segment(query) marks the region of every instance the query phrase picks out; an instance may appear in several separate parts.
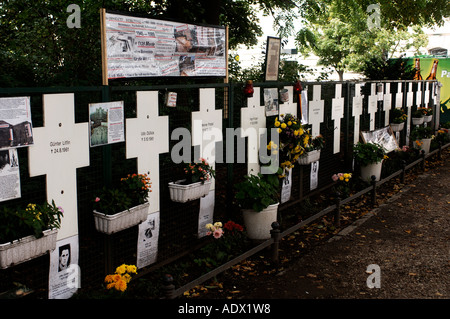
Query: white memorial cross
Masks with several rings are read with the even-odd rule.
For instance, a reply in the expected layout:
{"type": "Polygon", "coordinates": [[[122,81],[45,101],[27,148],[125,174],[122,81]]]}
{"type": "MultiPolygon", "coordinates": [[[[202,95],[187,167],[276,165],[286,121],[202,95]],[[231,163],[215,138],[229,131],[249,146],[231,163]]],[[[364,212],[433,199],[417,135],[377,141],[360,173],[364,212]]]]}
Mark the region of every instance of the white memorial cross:
{"type": "MultiPolygon", "coordinates": [[[[216,142],[222,141],[222,110],[215,110],[215,88],[210,88],[208,89],[200,89],[200,110],[196,112],[192,112],[192,146],[200,146],[200,157],[202,157],[210,164],[213,169],[215,169],[215,163],[216,159],[215,154],[215,150],[216,142]]],[[[213,178],[210,190],[214,190],[215,185],[215,181],[213,178]]]]}
{"type": "Polygon", "coordinates": [[[355,84],[355,96],[353,97],[352,110],[352,114],[354,117],[354,144],[358,143],[359,139],[360,127],[360,117],[362,113],[363,109],[362,107],[363,103],[363,95],[361,95],[361,84],[357,83],[359,84],[355,84]]]}
{"type": "Polygon", "coordinates": [[[313,85],[313,100],[309,102],[309,122],[312,126],[311,130],[311,134],[313,138],[320,134],[320,125],[324,119],[324,100],[321,100],[321,85],[313,85]]]}
{"type": "Polygon", "coordinates": [[[409,83],[409,89],[407,89],[406,105],[407,111],[407,118],[408,120],[406,122],[406,145],[409,145],[410,126],[411,120],[410,122],[411,116],[411,108],[413,104],[413,99],[414,93],[412,87],[412,83],[409,83]]]}
{"type": "Polygon", "coordinates": [[[403,100],[402,83],[398,83],[397,86],[397,93],[395,95],[395,107],[398,108],[402,108],[403,106],[403,100]]]}
{"type": "Polygon", "coordinates": [[[42,175],[46,175],[47,200],[50,204],[53,199],[56,205],[62,207],[64,211],[60,229],[57,236],[58,241],[78,234],[77,176],[76,169],[89,165],[89,135],[88,123],[81,123],[75,124],[74,107],[74,93],[67,94],[53,94],[43,95],[44,127],[33,128],[34,145],[28,147],[29,159],[29,172],[31,177],[42,175]]]}
{"type": "Polygon", "coordinates": [[[377,88],[376,83],[371,83],[371,93],[369,97],[368,98],[368,112],[370,115],[370,129],[372,132],[375,128],[375,115],[377,111],[377,102],[378,98],[377,93],[377,88]]]}
{"type": "Polygon", "coordinates": [[[248,154],[247,166],[248,174],[256,174],[260,172],[260,166],[258,158],[259,152],[260,135],[266,133],[266,125],[265,106],[260,104],[260,88],[255,86],[253,97],[248,98],[248,106],[244,108],[241,108],[241,137],[248,137],[248,142],[247,146],[248,154]]]}
{"type": "Polygon", "coordinates": [[[428,107],[428,106],[430,99],[429,100],[430,96],[430,89],[429,87],[430,83],[428,82],[425,83],[424,98],[424,106],[427,107],[428,107]]]}
{"type": "Polygon", "coordinates": [[[383,109],[385,113],[385,126],[389,125],[389,118],[392,100],[392,95],[390,92],[390,83],[385,83],[385,90],[383,98],[383,109]]]}
{"type": "Polygon", "coordinates": [[[334,128],[333,135],[334,133],[333,154],[339,153],[340,149],[340,142],[341,124],[341,120],[344,116],[344,99],[342,96],[342,84],[336,84],[335,89],[335,98],[332,99],[332,118],[334,121],[334,128]]]}
{"type": "Polygon", "coordinates": [[[280,103],[279,106],[279,113],[281,116],[281,114],[285,115],[286,114],[290,114],[294,116],[297,116],[297,103],[294,103],[293,100],[293,87],[292,86],[286,87],[283,88],[288,90],[289,99],[288,102],[280,103]]]}
{"type": "Polygon", "coordinates": [[[423,106],[422,103],[422,83],[420,82],[418,82],[416,94],[416,105],[417,107],[421,107],[423,106]]]}
{"type": "Polygon", "coordinates": [[[138,174],[147,174],[152,184],[148,199],[150,204],[149,213],[158,212],[160,209],[159,170],[159,154],[169,152],[169,131],[168,116],[159,116],[158,111],[158,91],[136,91],[137,99],[137,103],[136,118],[126,119],[126,158],[137,158],[137,164],[138,174]]]}

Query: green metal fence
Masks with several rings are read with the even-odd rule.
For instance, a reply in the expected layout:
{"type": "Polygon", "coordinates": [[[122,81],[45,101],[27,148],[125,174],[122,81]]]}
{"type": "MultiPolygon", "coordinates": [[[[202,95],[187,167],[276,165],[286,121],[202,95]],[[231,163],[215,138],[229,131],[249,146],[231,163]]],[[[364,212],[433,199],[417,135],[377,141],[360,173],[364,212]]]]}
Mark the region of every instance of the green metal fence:
{"type": "MultiPolygon", "coordinates": [[[[119,86],[52,88],[0,88],[0,97],[15,96],[30,96],[33,127],[43,126],[42,98],[43,94],[75,93],[75,120],[77,124],[89,121],[88,103],[124,101],[125,118],[136,118],[136,91],[158,91],[159,101],[159,114],[169,116],[169,136],[175,128],[184,127],[190,130],[191,113],[199,110],[199,89],[204,88],[215,88],[216,108],[223,110],[223,129],[238,127],[240,123],[241,109],[247,106],[247,99],[243,93],[244,83],[224,84],[161,85],[153,86],[119,86]],[[164,105],[164,96],[167,91],[177,92],[177,107],[169,108],[164,105]]],[[[79,263],[81,270],[82,287],[101,284],[105,275],[121,263],[134,264],[136,260],[137,226],[112,235],[103,235],[95,230],[92,212],[92,202],[95,191],[129,173],[137,172],[137,159],[126,159],[125,142],[90,148],[90,165],[77,170],[79,250],[79,263]]],[[[332,184],[331,176],[337,172],[351,171],[353,167],[352,152],[354,137],[354,118],[352,114],[352,99],[355,95],[355,82],[320,82],[316,83],[302,83],[303,88],[308,88],[308,100],[312,99],[313,85],[320,85],[324,104],[324,118],[320,125],[320,133],[324,136],[326,143],[321,155],[317,189],[310,190],[310,166],[296,166],[293,171],[292,181],[293,185],[291,200],[280,206],[280,218],[286,213],[302,215],[301,202],[307,197],[321,192],[325,194],[332,184]],[[333,136],[336,126],[332,117],[332,100],[335,96],[335,84],[341,84],[344,101],[344,116],[341,120],[340,140],[341,146],[339,153],[333,154],[333,136]]],[[[199,200],[183,204],[172,202],[169,197],[168,182],[175,180],[181,166],[173,163],[170,156],[170,151],[177,141],[170,141],[169,152],[159,155],[160,173],[160,184],[160,233],[158,245],[158,261],[142,270],[148,273],[202,246],[203,240],[197,237],[199,200]]],[[[233,185],[247,173],[246,163],[216,163],[216,175],[215,206],[215,218],[240,220],[239,210],[233,203],[233,185]]],[[[48,284],[49,259],[47,255],[0,271],[0,292],[10,289],[14,282],[20,282],[38,291],[46,292],[48,284]]],[[[424,91],[426,81],[386,81],[376,83],[391,84],[391,94],[397,94],[398,83],[402,89],[401,99],[392,98],[390,108],[411,106],[412,111],[421,106],[428,106],[438,110],[433,99],[434,90],[424,91]],[[429,102],[425,103],[425,91],[429,102]],[[418,95],[417,90],[424,93],[418,95]]],[[[3,202],[0,205],[14,205],[22,203],[46,201],[45,176],[30,177],[28,170],[28,154],[26,148],[18,149],[22,195],[20,199],[3,202]]],[[[368,112],[369,81],[363,88],[363,113],[360,118],[360,131],[370,130],[370,116],[368,112]]],[[[385,112],[381,100],[376,107],[375,128],[383,128],[385,112]]],[[[254,83],[255,87],[281,89],[294,83],[254,83]]],[[[400,135],[400,146],[405,145],[407,133],[405,129],[400,135]]],[[[224,141],[217,144],[216,149],[226,150],[226,136],[224,132],[224,141]]],[[[431,126],[437,128],[439,119],[436,112],[431,126]]],[[[391,172],[384,170],[384,176],[388,176],[391,172]]]]}

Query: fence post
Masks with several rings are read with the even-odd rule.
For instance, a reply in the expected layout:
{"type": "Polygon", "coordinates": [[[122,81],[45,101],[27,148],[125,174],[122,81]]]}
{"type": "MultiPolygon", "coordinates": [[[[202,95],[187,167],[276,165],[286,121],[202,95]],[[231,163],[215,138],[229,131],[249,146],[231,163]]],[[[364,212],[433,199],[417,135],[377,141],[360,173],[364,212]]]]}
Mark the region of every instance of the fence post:
{"type": "Polygon", "coordinates": [[[372,206],[375,206],[376,204],[376,176],[374,175],[371,176],[372,192],[372,206]]]}
{"type": "Polygon", "coordinates": [[[164,283],[163,290],[165,299],[175,299],[174,293],[175,289],[175,287],[173,284],[173,277],[169,274],[165,274],[163,279],[164,283]]]}
{"type": "Polygon", "coordinates": [[[438,160],[441,160],[442,158],[442,141],[439,141],[439,147],[438,156],[438,160]]]}
{"type": "Polygon", "coordinates": [[[402,165],[401,163],[402,167],[401,180],[402,185],[403,184],[405,183],[406,167],[406,161],[404,160],[402,160],[402,165]]]}
{"type": "Polygon", "coordinates": [[[423,150],[421,150],[421,158],[422,156],[421,167],[422,171],[426,170],[425,169],[425,151],[423,150]]]}
{"type": "Polygon", "coordinates": [[[272,246],[272,260],[275,264],[278,269],[279,257],[279,252],[278,254],[279,249],[280,229],[280,224],[276,221],[271,224],[272,230],[270,231],[271,235],[272,239],[273,237],[274,242],[272,246]]]}
{"type": "Polygon", "coordinates": [[[342,195],[338,192],[336,192],[336,206],[334,218],[334,223],[336,227],[340,227],[340,213],[341,199],[340,195],[342,195]]]}

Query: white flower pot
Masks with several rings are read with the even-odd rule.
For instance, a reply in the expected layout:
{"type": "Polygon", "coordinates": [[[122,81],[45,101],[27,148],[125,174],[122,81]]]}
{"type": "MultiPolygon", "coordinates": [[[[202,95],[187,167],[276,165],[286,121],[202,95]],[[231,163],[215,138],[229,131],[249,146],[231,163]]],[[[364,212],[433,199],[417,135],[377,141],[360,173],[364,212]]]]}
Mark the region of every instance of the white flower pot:
{"type": "Polygon", "coordinates": [[[255,240],[266,240],[271,238],[271,232],[273,222],[277,221],[277,214],[279,203],[276,203],[259,212],[257,212],[252,209],[244,209],[242,210],[244,222],[246,229],[247,235],[250,239],[255,240]]]}
{"type": "Polygon", "coordinates": [[[372,181],[371,176],[375,175],[375,181],[379,181],[381,177],[382,164],[383,162],[382,160],[381,162],[367,165],[368,166],[361,166],[361,178],[365,181],[372,181]]]}
{"type": "Polygon", "coordinates": [[[393,132],[398,132],[403,130],[404,129],[404,125],[405,123],[403,122],[401,123],[391,123],[390,126],[393,132]]]}
{"type": "Polygon", "coordinates": [[[432,115],[428,115],[423,117],[424,120],[422,121],[427,122],[431,122],[432,120],[433,115],[432,117],[432,115]]]}
{"type": "Polygon", "coordinates": [[[33,235],[27,236],[9,243],[0,244],[0,268],[3,269],[10,267],[43,255],[56,248],[56,241],[58,229],[52,229],[43,231],[43,237],[37,238],[33,235]]]}
{"type": "Polygon", "coordinates": [[[148,215],[149,202],[133,207],[128,210],[120,212],[116,214],[111,215],[107,215],[101,212],[93,211],[95,223],[96,230],[100,232],[107,234],[112,234],[118,232],[136,225],[146,220],[148,215]]]}
{"type": "Polygon", "coordinates": [[[320,156],[321,150],[314,150],[309,152],[308,153],[307,151],[306,156],[302,156],[297,159],[299,160],[297,160],[300,165],[307,165],[314,162],[319,160],[320,158],[320,156]]]}
{"type": "Polygon", "coordinates": [[[179,180],[174,182],[170,182],[168,185],[170,193],[170,197],[172,201],[177,202],[186,203],[184,202],[190,201],[206,196],[209,192],[212,181],[211,179],[203,183],[198,182],[186,185],[180,184],[186,180],[179,180]]]}
{"type": "Polygon", "coordinates": [[[419,125],[423,124],[424,120],[424,118],[423,117],[415,118],[417,117],[412,117],[412,124],[415,125],[419,125]]]}
{"type": "Polygon", "coordinates": [[[421,139],[420,142],[421,142],[420,149],[425,151],[425,155],[429,153],[430,149],[431,141],[433,139],[429,138],[425,138],[427,139],[421,139]]]}

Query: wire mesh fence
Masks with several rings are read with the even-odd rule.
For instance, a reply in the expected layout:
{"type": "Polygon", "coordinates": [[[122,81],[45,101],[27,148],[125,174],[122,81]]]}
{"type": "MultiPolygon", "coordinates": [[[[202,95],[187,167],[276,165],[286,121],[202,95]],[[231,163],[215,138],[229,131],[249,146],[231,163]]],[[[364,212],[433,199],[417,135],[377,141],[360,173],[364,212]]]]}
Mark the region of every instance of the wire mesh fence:
{"type": "MultiPolygon", "coordinates": [[[[136,118],[136,91],[157,91],[159,115],[167,115],[169,122],[169,152],[159,154],[160,175],[158,181],[153,180],[152,184],[159,183],[160,195],[160,219],[157,262],[143,269],[149,272],[198,248],[204,240],[198,236],[200,200],[184,203],[178,203],[171,201],[167,184],[179,178],[183,164],[174,164],[170,152],[179,141],[170,138],[173,130],[182,127],[192,131],[192,112],[199,111],[201,88],[214,88],[216,110],[222,110],[223,141],[216,143],[216,157],[223,160],[216,162],[216,176],[214,218],[240,220],[239,210],[233,202],[233,185],[242,179],[247,172],[247,162],[241,163],[236,161],[240,150],[234,142],[233,161],[226,161],[227,139],[226,129],[239,127],[241,120],[241,109],[247,106],[248,98],[244,95],[242,83],[225,84],[201,84],[145,87],[126,86],[63,88],[0,89],[0,97],[17,96],[30,96],[33,127],[40,127],[45,125],[42,108],[43,94],[74,93],[76,123],[89,122],[89,104],[110,101],[124,101],[124,114],[127,119],[136,118]],[[177,93],[177,107],[167,107],[164,102],[168,91],[177,93]]],[[[355,138],[359,139],[359,131],[355,131],[355,122],[359,122],[359,130],[365,131],[386,126],[386,114],[391,108],[400,107],[413,111],[422,106],[431,107],[436,111],[432,122],[428,124],[436,128],[439,123],[438,112],[439,108],[436,104],[435,82],[425,81],[387,81],[381,82],[366,82],[364,86],[356,82],[345,82],[303,83],[303,88],[307,89],[308,101],[313,100],[314,86],[320,86],[320,98],[323,102],[323,117],[320,121],[320,134],[325,138],[325,146],[322,150],[318,168],[310,165],[295,165],[292,174],[292,187],[290,200],[279,207],[280,218],[287,218],[287,213],[300,216],[304,214],[302,202],[310,196],[327,190],[332,184],[331,176],[335,173],[354,170],[352,151],[355,138]],[[390,91],[381,93],[373,114],[369,108],[372,83],[390,87],[390,91]],[[343,110],[342,117],[333,117],[333,99],[336,99],[336,84],[342,87],[343,110]],[[353,116],[354,98],[358,93],[362,94],[362,114],[353,116]],[[313,169],[318,169],[317,184],[311,188],[311,173],[313,169]],[[338,150],[334,149],[335,133],[340,143],[338,150]],[[391,100],[384,99],[390,93],[391,100]]],[[[89,151],[89,165],[77,169],[79,265],[82,272],[81,287],[100,284],[107,273],[122,263],[135,264],[137,256],[138,225],[111,235],[102,234],[95,230],[92,209],[92,204],[98,190],[113,183],[128,174],[137,173],[137,159],[126,157],[126,142],[93,147],[89,151]]],[[[0,292],[9,290],[18,282],[44,294],[48,286],[49,256],[45,255],[0,271],[0,292]]],[[[20,168],[21,197],[15,200],[3,201],[0,205],[12,206],[47,201],[45,175],[30,177],[28,169],[28,153],[26,148],[18,148],[20,168]]],[[[255,83],[255,87],[266,88],[281,89],[294,83],[255,83]]],[[[411,126],[397,135],[400,147],[406,144],[411,126]]],[[[197,154],[196,146],[191,146],[191,154],[197,154]]],[[[267,123],[273,120],[273,116],[267,118],[267,123]]],[[[260,103],[265,103],[261,94],[260,103]]],[[[311,128],[311,124],[306,124],[305,128],[311,128]]],[[[390,174],[386,169],[383,174],[390,174]]]]}

